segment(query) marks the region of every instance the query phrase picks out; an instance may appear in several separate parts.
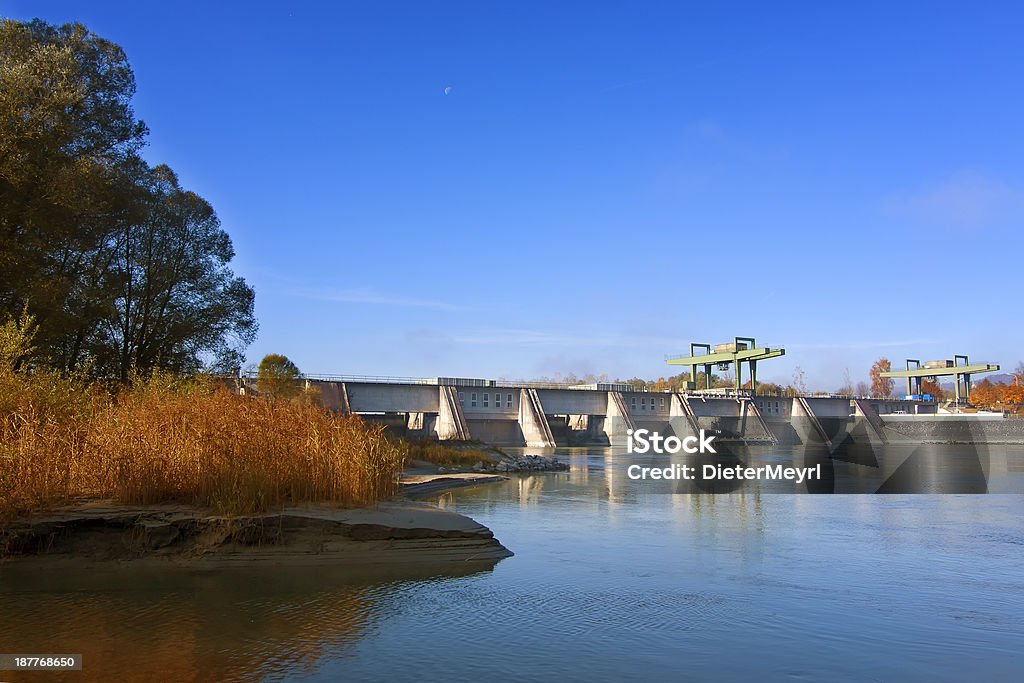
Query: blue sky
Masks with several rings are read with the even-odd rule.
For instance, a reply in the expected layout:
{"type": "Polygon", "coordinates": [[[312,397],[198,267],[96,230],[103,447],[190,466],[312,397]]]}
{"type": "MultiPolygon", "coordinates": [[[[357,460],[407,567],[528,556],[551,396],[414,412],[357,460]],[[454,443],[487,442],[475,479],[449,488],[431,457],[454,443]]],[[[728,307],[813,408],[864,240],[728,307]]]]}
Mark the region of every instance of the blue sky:
{"type": "Polygon", "coordinates": [[[1020,302],[1024,209],[1024,72],[1023,9],[1013,3],[711,3],[455,2],[276,3],[0,2],[0,14],[18,19],[77,20],[125,48],[137,77],[136,112],[151,128],[146,158],[175,168],[185,186],[212,201],[237,248],[235,267],[256,289],[261,332],[248,357],[284,352],[306,372],[412,376],[531,377],[569,372],[651,377],[671,373],[662,358],[687,350],[689,341],[722,342],[738,334],[787,347],[788,355],[761,368],[762,379],[787,382],[800,364],[812,389],[834,389],[847,369],[858,382],[875,358],[943,358],[959,352],[1012,367],[1024,357],[1020,302]]]}

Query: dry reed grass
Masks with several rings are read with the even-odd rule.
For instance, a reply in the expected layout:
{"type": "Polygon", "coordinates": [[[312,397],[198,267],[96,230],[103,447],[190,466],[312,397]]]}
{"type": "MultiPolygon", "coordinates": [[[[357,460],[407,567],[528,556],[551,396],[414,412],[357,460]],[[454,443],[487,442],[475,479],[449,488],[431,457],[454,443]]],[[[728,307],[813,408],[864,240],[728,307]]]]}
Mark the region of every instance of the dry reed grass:
{"type": "Polygon", "coordinates": [[[454,447],[434,441],[424,439],[408,444],[408,459],[413,460],[420,460],[447,467],[469,468],[479,462],[487,464],[496,462],[500,459],[490,452],[474,448],[454,447]]]}
{"type": "Polygon", "coordinates": [[[395,493],[408,446],[384,438],[383,427],[364,423],[359,418],[334,415],[309,400],[275,400],[238,396],[211,379],[182,380],[159,374],[114,393],[82,380],[44,371],[29,375],[0,367],[0,519],[37,511],[80,497],[110,497],[126,504],[185,503],[227,514],[252,513],[308,501],[344,506],[364,506],[395,493]]]}

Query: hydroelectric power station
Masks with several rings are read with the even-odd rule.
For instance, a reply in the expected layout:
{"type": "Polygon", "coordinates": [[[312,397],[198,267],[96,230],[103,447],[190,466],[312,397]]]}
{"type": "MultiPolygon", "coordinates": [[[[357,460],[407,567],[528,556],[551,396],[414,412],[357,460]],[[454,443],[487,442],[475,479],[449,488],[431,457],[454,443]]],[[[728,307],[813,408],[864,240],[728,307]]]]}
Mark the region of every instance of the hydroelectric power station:
{"type": "MultiPolygon", "coordinates": [[[[547,384],[453,377],[413,378],[306,375],[305,384],[318,390],[322,403],[330,409],[385,423],[392,430],[406,437],[546,448],[585,444],[623,445],[628,430],[642,429],[680,436],[696,435],[701,429],[717,433],[719,440],[771,443],[805,443],[812,440],[831,445],[846,424],[856,417],[873,441],[930,438],[949,441],[950,420],[972,422],[971,435],[1005,428],[983,423],[1003,421],[1001,414],[946,415],[937,402],[912,392],[901,398],[874,398],[837,395],[766,395],[757,393],[757,364],[786,354],[783,346],[758,345],[753,337],[737,337],[728,344],[690,344],[690,355],[665,358],[668,365],[690,367],[690,381],[681,392],[639,390],[629,383],[608,382],[578,385],[547,384]],[[736,370],[734,386],[726,389],[709,387],[712,368],[736,370]],[[750,378],[748,389],[743,381],[745,364],[750,378]]],[[[952,362],[912,368],[882,374],[920,382],[921,377],[952,376],[958,380],[968,382],[971,375],[1000,369],[994,364],[970,365],[964,355],[952,362]]],[[[1009,440],[1024,440],[1012,433],[1009,440]]]]}

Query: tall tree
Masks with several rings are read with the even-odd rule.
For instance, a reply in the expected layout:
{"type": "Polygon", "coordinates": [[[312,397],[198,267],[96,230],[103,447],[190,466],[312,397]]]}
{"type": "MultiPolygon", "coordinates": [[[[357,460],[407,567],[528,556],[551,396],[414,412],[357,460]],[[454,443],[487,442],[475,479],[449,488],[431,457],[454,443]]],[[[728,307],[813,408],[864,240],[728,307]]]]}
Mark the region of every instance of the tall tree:
{"type": "Polygon", "coordinates": [[[300,372],[296,364],[282,354],[268,354],[261,361],[258,368],[257,381],[259,390],[274,398],[290,397],[298,394],[300,389],[299,384],[300,372]]]}
{"type": "Polygon", "coordinates": [[[891,378],[882,377],[880,373],[891,371],[891,363],[888,359],[883,357],[877,360],[872,366],[869,373],[871,380],[871,395],[878,397],[888,397],[892,395],[894,384],[891,378]]]}
{"type": "Polygon", "coordinates": [[[147,131],[145,125],[134,117],[130,102],[135,90],[134,76],[121,48],[87,31],[80,23],[54,27],[38,20],[26,23],[0,19],[0,311],[15,315],[28,302],[39,323],[38,344],[52,353],[78,324],[81,316],[96,312],[81,303],[89,295],[91,274],[105,263],[104,245],[132,208],[131,194],[120,180],[122,165],[134,159],[147,131]]]}
{"type": "Polygon", "coordinates": [[[112,280],[117,289],[111,313],[100,330],[95,355],[102,364],[124,379],[133,369],[145,371],[158,366],[181,371],[197,370],[204,362],[228,371],[241,364],[241,348],[251,342],[256,332],[253,291],[227,267],[235,252],[212,207],[199,196],[180,187],[176,175],[165,165],[151,170],[143,168],[139,183],[147,190],[145,219],[136,224],[126,224],[118,241],[112,280]]]}
{"type": "Polygon", "coordinates": [[[54,366],[72,369],[87,361],[96,372],[124,378],[133,370],[145,371],[158,366],[185,372],[211,363],[225,368],[239,365],[241,349],[254,338],[253,291],[226,266],[233,256],[232,245],[208,202],[183,188],[166,165],[151,169],[138,155],[147,131],[130,106],[135,89],[134,75],[121,48],[75,24],[56,27],[37,21],[24,23],[0,19],[0,314],[17,315],[26,304],[38,323],[38,354],[54,366]]]}

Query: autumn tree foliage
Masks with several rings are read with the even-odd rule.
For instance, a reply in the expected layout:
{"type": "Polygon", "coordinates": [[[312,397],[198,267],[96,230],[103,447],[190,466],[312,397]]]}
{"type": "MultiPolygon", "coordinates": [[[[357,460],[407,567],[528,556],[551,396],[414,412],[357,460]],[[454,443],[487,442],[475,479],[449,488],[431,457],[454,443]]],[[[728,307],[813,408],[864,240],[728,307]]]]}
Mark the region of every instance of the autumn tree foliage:
{"type": "Polygon", "coordinates": [[[1004,404],[1015,404],[1019,413],[1021,407],[1024,407],[1024,383],[1007,385],[999,385],[1006,388],[1000,388],[1001,396],[1001,402],[1004,404]]]}
{"type": "Polygon", "coordinates": [[[285,398],[297,395],[300,391],[300,371],[293,361],[281,354],[267,354],[259,364],[257,378],[257,386],[260,391],[274,398],[285,398]]]}
{"type": "Polygon", "coordinates": [[[970,398],[972,404],[981,408],[1001,410],[1008,410],[1019,413],[1024,411],[1024,382],[1018,382],[1015,377],[1014,383],[994,383],[987,379],[982,381],[972,388],[970,398]]]}
{"type": "Polygon", "coordinates": [[[945,393],[936,381],[929,379],[922,380],[921,391],[922,394],[929,394],[933,396],[938,400],[944,399],[945,393]]]}
{"type": "Polygon", "coordinates": [[[882,377],[880,373],[892,371],[891,363],[888,359],[883,357],[878,359],[872,366],[869,373],[871,380],[871,392],[872,396],[883,397],[888,397],[892,395],[894,383],[891,378],[882,377]]]}
{"type": "MultiPolygon", "coordinates": [[[[676,375],[668,377],[660,377],[656,380],[645,380],[636,377],[625,381],[640,390],[660,392],[681,392],[686,390],[686,385],[690,380],[690,374],[687,370],[676,375]]],[[[698,371],[696,382],[697,389],[703,389],[710,385],[711,388],[731,388],[734,384],[729,379],[712,374],[709,382],[706,374],[698,371]]],[[[749,389],[749,381],[744,387],[749,389]]]]}
{"type": "MultiPolygon", "coordinates": [[[[785,388],[776,383],[758,381],[757,386],[757,393],[761,395],[779,395],[784,393],[785,388]]],[[[743,389],[750,390],[752,383],[749,379],[742,386],[743,389]]]]}
{"type": "Polygon", "coordinates": [[[984,379],[972,388],[971,393],[971,401],[975,406],[988,407],[998,402],[1000,393],[995,384],[988,379],[984,379]]]}

